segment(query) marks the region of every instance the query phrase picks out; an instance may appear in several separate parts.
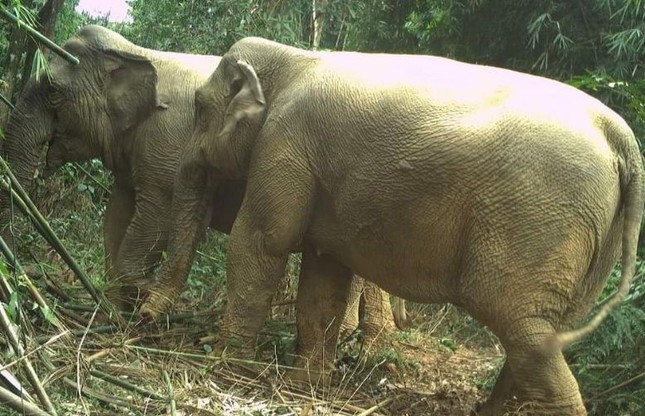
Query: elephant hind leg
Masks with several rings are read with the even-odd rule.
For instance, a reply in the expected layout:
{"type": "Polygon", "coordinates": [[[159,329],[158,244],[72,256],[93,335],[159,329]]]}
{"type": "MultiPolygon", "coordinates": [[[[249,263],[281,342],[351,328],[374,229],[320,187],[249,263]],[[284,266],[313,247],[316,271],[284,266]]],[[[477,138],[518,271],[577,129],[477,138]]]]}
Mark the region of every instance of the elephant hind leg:
{"type": "Polygon", "coordinates": [[[359,327],[360,321],[360,304],[364,288],[365,281],[361,277],[354,275],[352,280],[347,301],[347,308],[340,330],[340,336],[342,340],[348,337],[359,327]]]}
{"type": "Polygon", "coordinates": [[[515,399],[517,393],[513,379],[511,369],[508,361],[506,361],[498,377],[491,393],[487,401],[479,405],[473,415],[500,415],[504,414],[507,403],[515,399]]]}
{"type": "Polygon", "coordinates": [[[303,369],[291,374],[291,378],[312,381],[319,376],[325,377],[333,367],[338,336],[342,320],[346,312],[352,279],[352,271],[327,255],[317,255],[314,248],[307,244],[303,252],[296,307],[297,323],[296,358],[293,366],[303,369]]]}
{"type": "Polygon", "coordinates": [[[394,316],[390,302],[390,298],[389,294],[373,283],[355,275],[352,279],[348,303],[347,311],[341,327],[340,334],[341,338],[346,338],[361,325],[364,342],[368,345],[372,344],[378,338],[391,333],[396,329],[394,321],[394,316]]]}
{"type": "Polygon", "coordinates": [[[523,408],[530,410],[530,414],[560,416],[583,416],[587,414],[576,381],[566,363],[562,352],[544,348],[545,339],[556,332],[552,325],[539,317],[533,317],[510,322],[505,335],[501,341],[507,352],[505,367],[489,399],[479,411],[477,415],[484,416],[499,415],[509,399],[516,395],[523,408]]]}
{"type": "Polygon", "coordinates": [[[365,283],[363,295],[365,299],[364,336],[364,341],[368,346],[376,341],[378,338],[394,332],[396,328],[394,321],[392,308],[390,303],[389,294],[373,283],[366,281],[365,283]]]}

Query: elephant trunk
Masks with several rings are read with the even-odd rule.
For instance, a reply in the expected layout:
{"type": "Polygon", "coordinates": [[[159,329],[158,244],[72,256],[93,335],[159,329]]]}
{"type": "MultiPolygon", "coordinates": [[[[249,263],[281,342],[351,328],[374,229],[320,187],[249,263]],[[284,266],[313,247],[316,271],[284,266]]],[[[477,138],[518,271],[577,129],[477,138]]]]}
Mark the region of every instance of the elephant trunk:
{"type": "MultiPolygon", "coordinates": [[[[53,132],[53,118],[39,92],[37,85],[32,80],[25,88],[8,122],[2,147],[2,154],[17,179],[24,189],[28,191],[31,187],[43,147],[50,138],[53,132]]],[[[7,227],[10,221],[10,198],[6,192],[0,192],[0,228],[4,238],[10,238],[7,232],[7,227]]]]}

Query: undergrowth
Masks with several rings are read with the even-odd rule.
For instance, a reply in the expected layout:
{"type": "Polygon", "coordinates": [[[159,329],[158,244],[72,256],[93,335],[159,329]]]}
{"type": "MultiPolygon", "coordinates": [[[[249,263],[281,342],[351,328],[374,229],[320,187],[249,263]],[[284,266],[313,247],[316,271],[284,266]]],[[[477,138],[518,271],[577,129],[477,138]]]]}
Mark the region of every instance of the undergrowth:
{"type": "MultiPolygon", "coordinates": [[[[639,260],[636,273],[631,290],[625,301],[618,306],[596,331],[587,338],[572,346],[566,354],[583,393],[590,415],[634,415],[645,414],[645,263],[639,260]]],[[[611,278],[601,297],[601,300],[609,296],[616,288],[620,275],[619,270],[614,270],[611,278]]]]}

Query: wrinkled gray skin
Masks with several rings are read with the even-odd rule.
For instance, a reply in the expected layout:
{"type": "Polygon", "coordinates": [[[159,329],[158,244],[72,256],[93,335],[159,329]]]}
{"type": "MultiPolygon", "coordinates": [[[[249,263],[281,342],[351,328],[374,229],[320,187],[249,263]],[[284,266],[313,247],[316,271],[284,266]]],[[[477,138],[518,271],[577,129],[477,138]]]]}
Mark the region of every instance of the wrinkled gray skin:
{"type": "MultiPolygon", "coordinates": [[[[161,52],[138,47],[114,32],[98,26],[86,26],[64,44],[64,48],[79,58],[81,64],[71,65],[57,56],[51,60],[52,79],[30,80],[24,89],[7,125],[3,151],[17,178],[26,189],[30,188],[44,146],[48,144],[47,169],[53,169],[67,162],[99,158],[114,175],[114,184],[107,207],[103,225],[107,272],[110,279],[123,278],[128,282],[114,287],[124,289],[110,294],[112,299],[122,304],[132,304],[137,295],[137,285],[158,261],[162,250],[166,249],[173,180],[181,151],[189,138],[185,134],[192,127],[194,91],[221,58],[215,57],[161,52]]],[[[230,201],[232,217],[215,216],[223,229],[234,217],[244,187],[227,181],[223,187],[228,189],[227,198],[218,198],[224,208],[230,201]]],[[[2,225],[7,223],[6,196],[2,196],[2,225]]]]}
{"type": "Polygon", "coordinates": [[[290,251],[302,248],[303,256],[297,303],[297,352],[302,358],[296,364],[325,372],[330,363],[353,272],[365,276],[397,296],[420,302],[449,302],[461,306],[498,336],[506,351],[506,362],[488,401],[479,410],[479,415],[503,415],[506,400],[515,397],[538,414],[586,415],[578,386],[562,355],[561,347],[593,330],[628,290],[634,271],[636,247],[643,206],[643,166],[634,135],[623,120],[600,102],[571,87],[547,79],[496,68],[466,64],[436,57],[375,54],[308,52],[253,37],[234,43],[206,84],[197,90],[194,138],[183,156],[176,183],[169,261],[162,267],[161,279],[173,279],[188,272],[184,261],[194,249],[198,228],[215,180],[247,177],[246,194],[232,230],[228,252],[228,303],[220,328],[230,346],[254,342],[290,251]],[[622,251],[623,274],[619,293],[582,329],[572,330],[589,311],[622,251]]]}
{"type": "MultiPolygon", "coordinates": [[[[26,188],[30,188],[43,146],[48,144],[47,169],[54,169],[67,162],[99,158],[114,175],[114,184],[108,204],[103,225],[107,273],[111,280],[120,279],[108,292],[109,297],[121,306],[130,307],[149,283],[150,273],[167,245],[173,182],[181,151],[189,140],[194,121],[194,93],[218,64],[220,57],[170,53],[145,49],[131,43],[118,34],[100,26],[86,26],[65,44],[64,48],[79,58],[81,64],[74,66],[56,57],[51,62],[52,81],[32,79],[24,89],[8,124],[4,144],[4,153],[20,183],[26,188]]],[[[209,221],[212,228],[228,233],[241,203],[246,183],[240,179],[220,182],[207,215],[200,228],[200,235],[209,221]]],[[[374,328],[393,330],[391,309],[384,302],[389,296],[370,284],[367,293],[366,321],[374,328]]],[[[348,312],[347,331],[355,329],[357,324],[358,302],[348,312]]],[[[169,307],[183,287],[169,288],[174,297],[165,304],[169,307]]],[[[8,224],[8,212],[5,208],[0,214],[0,224],[8,224]]],[[[363,280],[357,279],[358,286],[352,295],[358,299],[363,280]]],[[[7,207],[7,195],[1,195],[0,207],[7,207]]]]}

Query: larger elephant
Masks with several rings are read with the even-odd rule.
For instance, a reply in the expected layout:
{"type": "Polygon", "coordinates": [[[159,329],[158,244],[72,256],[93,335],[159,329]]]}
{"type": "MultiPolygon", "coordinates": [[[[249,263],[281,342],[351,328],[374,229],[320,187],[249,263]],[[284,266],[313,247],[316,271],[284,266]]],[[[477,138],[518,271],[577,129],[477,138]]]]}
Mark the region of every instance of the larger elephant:
{"type": "Polygon", "coordinates": [[[180,262],[192,247],[210,186],[204,179],[248,178],[246,193],[231,233],[228,252],[228,302],[220,329],[230,345],[253,345],[290,250],[304,250],[297,302],[297,352],[310,366],[326,371],[353,273],[361,274],[397,296],[421,302],[449,302],[461,306],[498,336],[506,351],[506,361],[490,397],[477,414],[500,415],[508,398],[516,397],[539,414],[586,415],[578,386],[563,357],[562,346],[592,331],[626,293],[634,273],[637,240],[643,207],[643,166],[634,135],[622,118],[597,100],[569,86],[548,79],[497,68],[468,64],[438,57],[305,51],[254,37],[235,42],[206,84],[196,91],[196,126],[178,172],[173,207],[174,223],[168,261],[162,268],[162,279],[173,279],[187,272],[180,262]],[[574,329],[589,312],[622,250],[623,273],[619,292],[585,327],[574,329]]]}
{"type": "MultiPolygon", "coordinates": [[[[83,28],[63,45],[65,49],[79,58],[80,64],[72,65],[57,57],[51,62],[51,78],[31,79],[23,91],[7,126],[3,149],[15,175],[24,187],[30,187],[43,148],[48,144],[47,165],[52,169],[70,161],[83,161],[98,157],[114,176],[114,182],[103,223],[107,275],[109,279],[122,279],[127,284],[113,284],[114,290],[107,292],[112,299],[123,305],[131,305],[149,283],[150,275],[167,246],[173,183],[181,152],[190,138],[194,117],[194,94],[197,87],[206,81],[221,57],[171,53],[141,48],[107,28],[91,25],[83,28]]],[[[211,203],[209,215],[200,229],[200,235],[208,222],[212,228],[229,233],[246,188],[243,179],[220,182],[211,203]]],[[[387,303],[388,295],[370,285],[369,294],[368,321],[373,328],[392,328],[392,314],[387,303]]],[[[8,224],[7,195],[0,195],[0,226],[8,224]]],[[[164,305],[169,306],[183,288],[167,287],[170,294],[164,305]]],[[[358,305],[347,312],[353,318],[357,313],[358,305]]],[[[357,320],[348,318],[349,325],[357,320]]]]}

